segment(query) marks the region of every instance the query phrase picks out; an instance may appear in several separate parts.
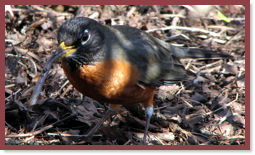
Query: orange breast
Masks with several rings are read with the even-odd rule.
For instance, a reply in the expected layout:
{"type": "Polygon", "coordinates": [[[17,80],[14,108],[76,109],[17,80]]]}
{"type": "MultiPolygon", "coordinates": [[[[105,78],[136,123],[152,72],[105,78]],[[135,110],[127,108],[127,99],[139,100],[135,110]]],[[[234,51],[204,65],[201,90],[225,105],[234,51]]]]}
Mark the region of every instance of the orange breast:
{"type": "Polygon", "coordinates": [[[152,87],[144,86],[144,88],[138,86],[139,72],[137,68],[126,61],[117,61],[112,59],[104,62],[96,62],[95,65],[84,65],[77,70],[73,72],[70,70],[70,66],[64,61],[62,62],[62,66],[66,75],[68,79],[76,89],[85,95],[99,101],[104,102],[115,104],[130,104],[141,103],[148,104],[147,102],[153,98],[155,89],[156,88],[152,87]]]}

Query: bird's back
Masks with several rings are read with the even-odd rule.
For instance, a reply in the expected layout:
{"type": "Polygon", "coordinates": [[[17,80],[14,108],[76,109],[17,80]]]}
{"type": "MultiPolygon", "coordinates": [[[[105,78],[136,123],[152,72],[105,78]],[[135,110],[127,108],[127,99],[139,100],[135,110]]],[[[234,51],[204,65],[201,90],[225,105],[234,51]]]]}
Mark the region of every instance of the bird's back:
{"type": "Polygon", "coordinates": [[[125,59],[133,64],[139,69],[140,75],[139,82],[143,83],[147,85],[155,86],[159,86],[167,82],[172,81],[180,81],[193,79],[196,75],[191,72],[186,70],[173,51],[170,50],[171,45],[152,36],[138,29],[127,26],[114,26],[109,28],[108,33],[112,33],[115,35],[105,35],[112,37],[106,39],[107,45],[111,45],[109,46],[106,51],[110,57],[114,57],[117,59],[125,59]]]}

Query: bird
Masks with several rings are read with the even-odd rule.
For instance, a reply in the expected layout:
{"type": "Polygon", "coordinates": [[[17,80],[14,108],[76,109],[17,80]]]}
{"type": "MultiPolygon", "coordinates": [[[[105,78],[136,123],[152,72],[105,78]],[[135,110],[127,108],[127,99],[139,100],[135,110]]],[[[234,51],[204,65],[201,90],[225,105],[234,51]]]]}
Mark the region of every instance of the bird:
{"type": "Polygon", "coordinates": [[[126,105],[141,104],[145,109],[146,120],[143,140],[143,144],[147,143],[148,130],[151,117],[153,114],[153,100],[157,87],[164,85],[168,85],[180,81],[192,80],[196,78],[196,74],[188,70],[187,71],[179,60],[185,58],[229,58],[231,55],[204,49],[178,47],[157,38],[139,29],[125,25],[120,25],[108,26],[100,23],[93,19],[85,17],[75,17],[64,22],[58,30],[57,35],[58,45],[57,52],[65,52],[60,59],[61,65],[67,78],[74,87],[76,89],[84,95],[103,103],[107,103],[111,105],[126,105]]]}

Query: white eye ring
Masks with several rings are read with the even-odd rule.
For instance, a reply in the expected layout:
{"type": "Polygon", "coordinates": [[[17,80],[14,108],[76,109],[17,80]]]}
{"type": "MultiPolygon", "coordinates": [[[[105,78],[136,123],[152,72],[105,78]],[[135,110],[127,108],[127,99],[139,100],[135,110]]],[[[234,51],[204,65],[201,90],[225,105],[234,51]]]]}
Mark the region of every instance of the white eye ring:
{"type": "Polygon", "coordinates": [[[84,30],[84,35],[81,39],[81,44],[84,45],[85,45],[90,38],[90,34],[89,34],[87,29],[84,30]],[[86,35],[87,35],[87,36],[86,37],[86,35]]]}

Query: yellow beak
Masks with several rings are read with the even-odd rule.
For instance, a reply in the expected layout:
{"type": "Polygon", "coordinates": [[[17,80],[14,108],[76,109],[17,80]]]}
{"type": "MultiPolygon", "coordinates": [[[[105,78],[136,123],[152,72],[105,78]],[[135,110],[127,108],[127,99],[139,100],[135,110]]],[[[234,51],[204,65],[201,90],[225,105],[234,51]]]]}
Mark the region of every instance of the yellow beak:
{"type": "Polygon", "coordinates": [[[61,51],[66,52],[59,58],[60,60],[66,56],[70,55],[71,54],[75,51],[78,50],[73,46],[67,46],[66,47],[65,42],[60,42],[62,43],[58,46],[63,50],[61,51]]]}

